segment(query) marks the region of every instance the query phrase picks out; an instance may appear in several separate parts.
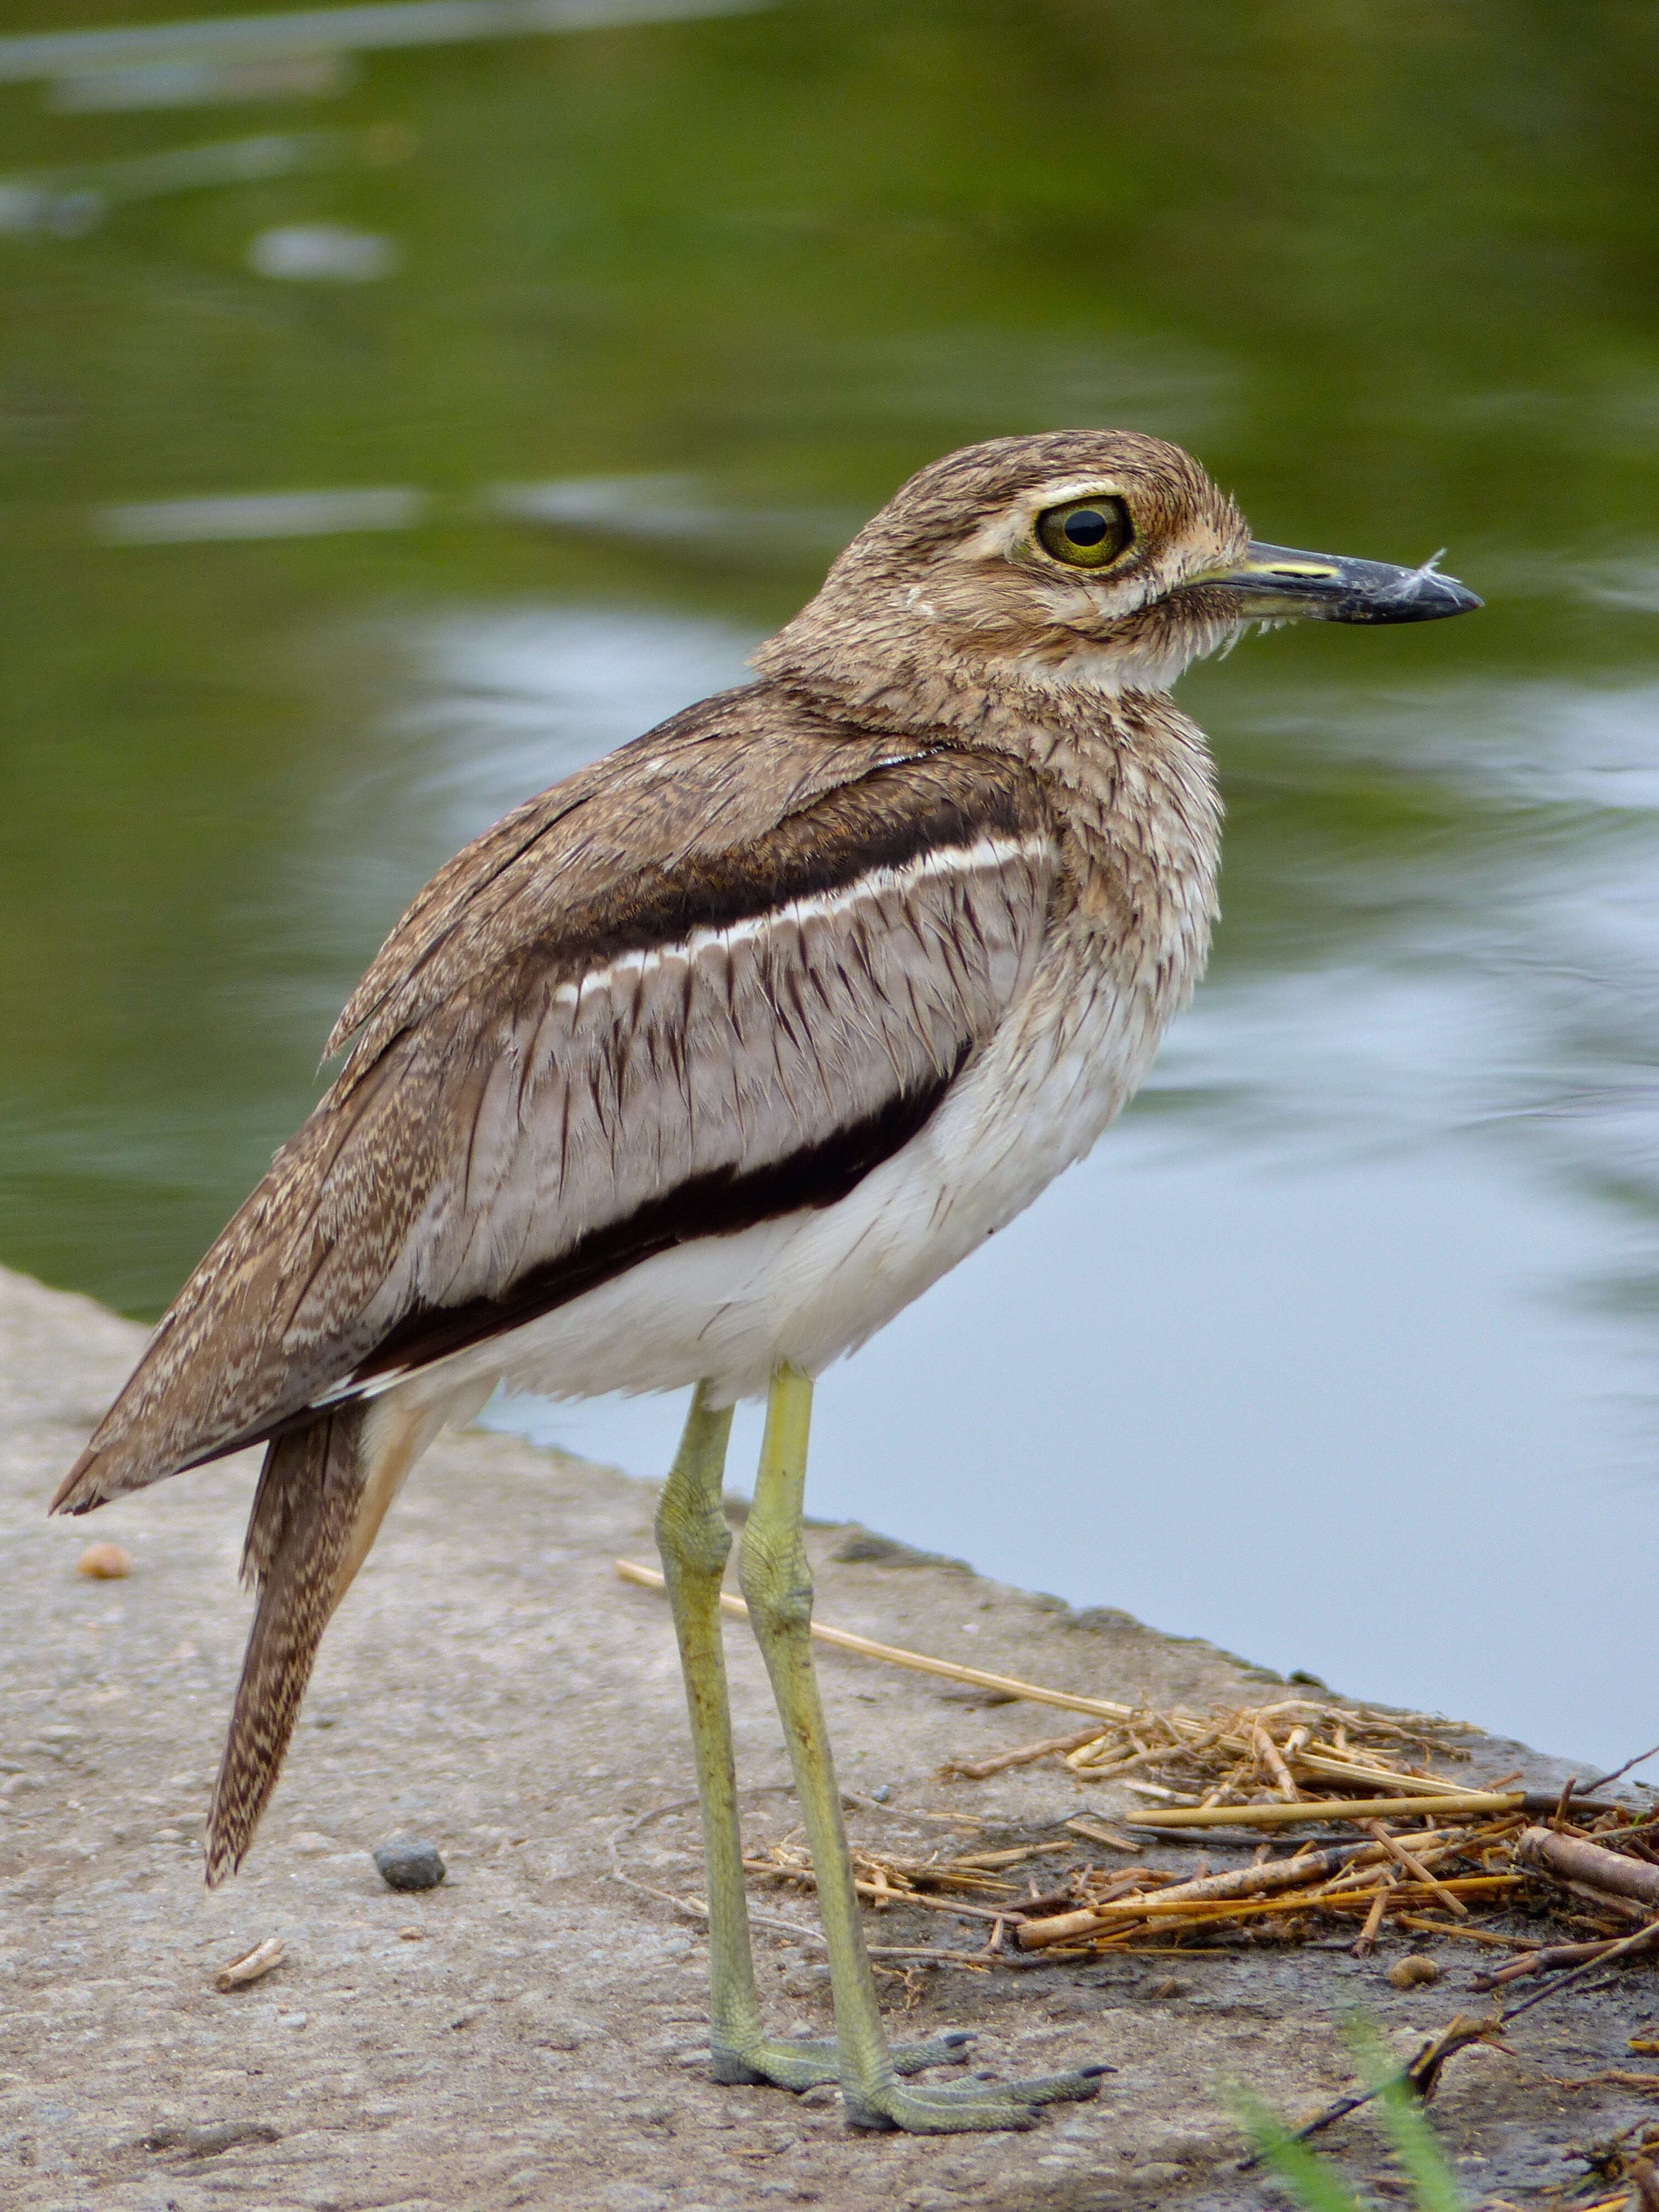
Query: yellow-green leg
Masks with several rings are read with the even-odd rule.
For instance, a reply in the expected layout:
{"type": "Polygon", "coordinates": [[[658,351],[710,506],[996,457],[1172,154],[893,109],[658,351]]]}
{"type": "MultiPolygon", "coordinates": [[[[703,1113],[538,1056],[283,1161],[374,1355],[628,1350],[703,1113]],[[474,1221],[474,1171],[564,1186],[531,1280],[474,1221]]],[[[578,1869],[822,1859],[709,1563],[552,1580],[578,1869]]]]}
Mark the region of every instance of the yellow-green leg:
{"type": "Polygon", "coordinates": [[[1094,2096],[1101,2069],[1008,2084],[978,2082],[930,2088],[902,2086],[883,2029],[857,1902],[832,1759],[811,1662],[810,1636],[812,1585],[802,1535],[802,1510],[812,1386],[807,1376],[785,1364],[774,1376],[754,1502],[745,1526],[739,1572],[752,1626],[767,1665],[791,1759],[813,1863],[830,1969],[841,2084],[849,2121],[856,2126],[935,2132],[1028,2127],[1040,2105],[1094,2096]]]}
{"type": "MultiPolygon", "coordinates": [[[[655,1528],[679,1646],[688,1701],[705,1846],[707,1901],[710,1923],[711,2047],[714,2078],[725,2082],[769,2081],[798,2091],[839,2078],[837,2051],[833,2042],[783,2041],[764,2033],[755,1984],[743,1873],[732,1744],[721,1638],[720,1590],[731,1539],[721,1507],[722,1475],[732,1412],[710,1408],[700,1387],[659,1505],[655,1528]]],[[[904,2050],[896,2063],[905,2072],[957,2058],[969,2038],[954,2034],[904,2050]]]]}

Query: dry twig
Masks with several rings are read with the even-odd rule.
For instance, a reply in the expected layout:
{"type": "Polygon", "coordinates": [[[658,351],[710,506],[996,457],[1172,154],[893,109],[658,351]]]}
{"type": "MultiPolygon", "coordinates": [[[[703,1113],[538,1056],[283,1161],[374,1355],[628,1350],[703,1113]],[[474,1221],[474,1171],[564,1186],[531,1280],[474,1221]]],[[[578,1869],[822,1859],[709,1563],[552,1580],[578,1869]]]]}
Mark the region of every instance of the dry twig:
{"type": "Polygon", "coordinates": [[[1293,1806],[1280,1801],[1217,1807],[1172,1807],[1159,1813],[1155,1821],[1143,1823],[1131,1815],[1127,1825],[1201,1828],[1210,1826],[1276,1827],[1311,1821],[1366,1822],[1385,1810],[1389,1818],[1457,1813],[1494,1814],[1520,1809],[1523,1794],[1455,1790],[1420,1796],[1401,1795],[1380,1806],[1377,1798],[1360,1800],[1309,1800],[1293,1806]]]}
{"type": "Polygon", "coordinates": [[[1659,1908],[1659,1867],[1593,1843],[1534,1826],[1525,1829],[1515,1844],[1516,1861],[1546,1872],[1577,1888],[1581,1884],[1594,1893],[1610,1893],[1616,1897],[1638,1900],[1650,1908],[1659,1908]]]}
{"type": "MultiPolygon", "coordinates": [[[[1034,1685],[880,1643],[814,1620],[810,1630],[812,1638],[825,1644],[913,1670],[1005,1693],[1011,1698],[1115,1719],[1129,1717],[1133,1709],[1115,1703],[1034,1685]]],[[[635,1562],[617,1559],[615,1570],[623,1579],[660,1592],[665,1586],[660,1572],[635,1562]]],[[[747,1618],[747,1607],[742,1599],[723,1593],[720,1601],[722,1611],[734,1617],[747,1618]]]]}
{"type": "Polygon", "coordinates": [[[215,1977],[215,1988],[222,1993],[252,1984],[271,1972],[285,1956],[285,1942],[281,1936],[271,1936],[264,1940],[253,1948],[229,1964],[215,1977]]]}

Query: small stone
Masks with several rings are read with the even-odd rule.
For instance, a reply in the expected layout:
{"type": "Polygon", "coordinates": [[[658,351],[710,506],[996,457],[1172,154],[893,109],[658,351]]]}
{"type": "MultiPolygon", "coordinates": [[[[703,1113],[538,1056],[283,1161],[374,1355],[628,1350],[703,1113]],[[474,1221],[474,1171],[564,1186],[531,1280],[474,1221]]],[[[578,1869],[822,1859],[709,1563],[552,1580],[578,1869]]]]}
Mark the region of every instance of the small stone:
{"type": "Polygon", "coordinates": [[[230,2120],[201,2124],[185,2123],[160,2123],[141,2139],[141,2148],[152,2151],[177,2150],[198,2158],[216,2155],[231,2148],[252,2144],[270,2144],[281,2140],[281,2130],[264,2122],[230,2120]]]}
{"type": "Polygon", "coordinates": [[[124,1548],[109,1540],[92,1543],[84,1550],[77,1563],[76,1571],[82,1576],[95,1579],[118,1579],[127,1577],[132,1571],[132,1558],[124,1548]]]}
{"type": "Polygon", "coordinates": [[[277,2024],[283,2027],[295,2030],[303,2030],[308,2024],[308,2014],[303,2011],[293,2011],[277,2014],[277,2024]]]}
{"type": "Polygon", "coordinates": [[[415,1942],[423,1940],[425,1932],[420,1926],[410,1925],[400,1929],[398,1932],[400,1940],[406,1942],[415,1942]]]}
{"type": "Polygon", "coordinates": [[[290,1851],[299,1856],[319,1856],[334,1850],[337,1847],[335,1839],[319,1832],[302,1831],[289,1837],[288,1847],[290,1851]]]}
{"type": "Polygon", "coordinates": [[[1174,1977],[1165,1977],[1147,1986],[1146,1996],[1156,2000],[1173,2000],[1186,1995],[1187,1985],[1174,1977]]]}
{"type": "Polygon", "coordinates": [[[447,1869],[436,1846],[428,1840],[412,1837],[398,1837],[375,1847],[372,1856],[386,1886],[398,1891],[423,1891],[443,1882],[447,1869]]]}
{"type": "Polygon", "coordinates": [[[1441,1978],[1441,1968],[1434,1960],[1424,1954],[1408,1954],[1391,1965],[1387,1971],[1386,1979],[1396,1989],[1403,1990],[1435,1983],[1441,1978]]]}
{"type": "Polygon", "coordinates": [[[1153,2160],[1133,2168],[1127,2179],[1136,2187],[1165,2186],[1180,2182],[1184,2178],[1182,2167],[1172,2162],[1153,2160]]]}

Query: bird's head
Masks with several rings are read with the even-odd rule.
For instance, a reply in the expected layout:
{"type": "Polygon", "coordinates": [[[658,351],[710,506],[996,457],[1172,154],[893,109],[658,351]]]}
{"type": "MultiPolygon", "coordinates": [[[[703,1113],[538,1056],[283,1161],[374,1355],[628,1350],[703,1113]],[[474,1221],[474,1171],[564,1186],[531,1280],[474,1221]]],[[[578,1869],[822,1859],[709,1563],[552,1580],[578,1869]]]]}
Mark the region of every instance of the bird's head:
{"type": "Polygon", "coordinates": [[[1073,431],[996,440],[949,454],[915,474],[837,557],[817,598],[756,656],[763,672],[827,680],[845,695],[849,683],[870,701],[909,687],[921,692],[1005,682],[1137,690],[1165,689],[1193,659],[1224,643],[1254,621],[1311,619],[1379,623],[1430,620],[1480,606],[1475,595],[1427,563],[1421,569],[1293,550],[1255,541],[1236,505],[1182,449],[1150,436],[1123,431],[1073,431]]]}

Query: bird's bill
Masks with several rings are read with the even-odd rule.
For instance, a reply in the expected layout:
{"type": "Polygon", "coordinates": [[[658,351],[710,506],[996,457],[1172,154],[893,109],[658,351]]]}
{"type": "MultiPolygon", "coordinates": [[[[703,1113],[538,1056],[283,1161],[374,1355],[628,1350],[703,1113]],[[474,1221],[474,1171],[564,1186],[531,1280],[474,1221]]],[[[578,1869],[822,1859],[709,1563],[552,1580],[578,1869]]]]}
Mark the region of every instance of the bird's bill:
{"type": "Polygon", "coordinates": [[[1243,560],[1212,580],[1236,598],[1242,617],[1281,620],[1311,619],[1348,623],[1392,623],[1434,620],[1477,610],[1484,602],[1455,578],[1439,574],[1432,561],[1416,569],[1358,558],[1297,550],[1251,540],[1243,560]]]}

